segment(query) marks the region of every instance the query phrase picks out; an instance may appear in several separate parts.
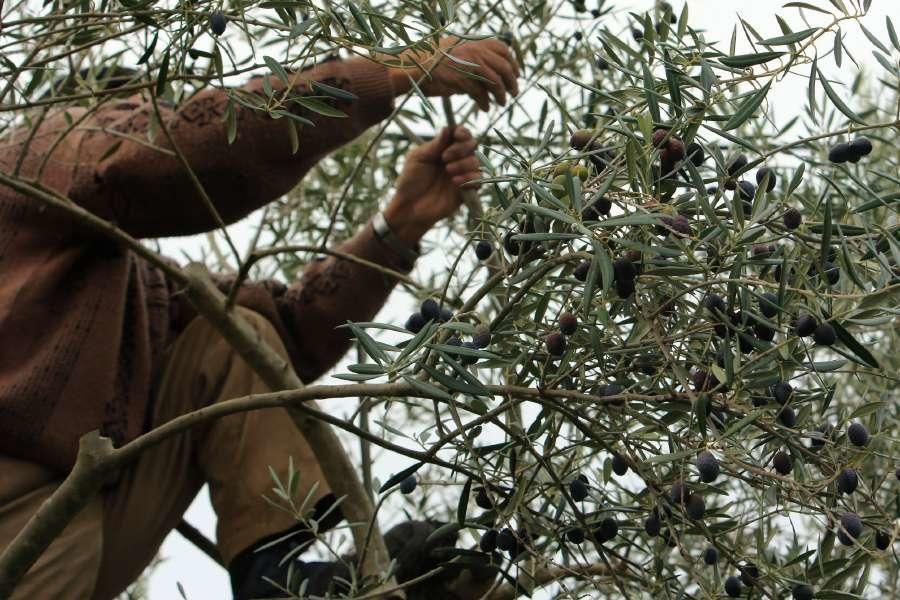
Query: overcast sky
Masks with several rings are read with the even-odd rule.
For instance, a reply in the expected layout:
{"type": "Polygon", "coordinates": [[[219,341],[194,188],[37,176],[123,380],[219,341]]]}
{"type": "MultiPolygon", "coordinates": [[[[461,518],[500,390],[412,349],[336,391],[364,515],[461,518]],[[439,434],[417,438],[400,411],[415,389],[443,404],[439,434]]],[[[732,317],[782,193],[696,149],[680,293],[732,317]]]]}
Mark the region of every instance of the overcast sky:
{"type": "MultiPolygon", "coordinates": [[[[166,600],[179,597],[175,582],[180,582],[191,600],[230,598],[230,589],[227,573],[182,539],[176,532],[165,541],[161,551],[164,562],[156,568],[150,580],[149,599],[166,600]]],[[[721,40],[725,49],[738,13],[764,36],[771,37],[782,34],[774,18],[776,12],[787,17],[797,30],[802,28],[794,10],[780,9],[784,2],[771,0],[754,0],[746,3],[723,0],[689,0],[692,26],[707,30],[707,40],[721,40]]],[[[778,121],[782,123],[802,109],[805,99],[805,81],[788,79],[779,83],[769,95],[770,109],[778,121]]],[[[205,488],[187,512],[186,518],[210,537],[214,536],[215,520],[205,488]]],[[[900,26],[900,9],[896,0],[875,0],[865,25],[883,39],[885,16],[889,12],[900,26]]],[[[862,63],[871,65],[875,62],[869,51],[870,44],[853,24],[844,27],[848,49],[859,49],[854,57],[862,63]]],[[[383,321],[402,321],[410,306],[409,300],[396,293],[377,319],[383,321]]],[[[202,240],[163,240],[163,250],[173,256],[179,256],[181,250],[195,252],[202,240]]],[[[608,1],[623,10],[642,11],[653,5],[652,1],[608,1]]],[[[385,457],[375,467],[382,478],[397,470],[397,465],[406,465],[385,457]]],[[[838,73],[829,59],[825,70],[837,76],[853,77],[853,64],[845,61],[843,73],[838,73]]],[[[417,267],[420,273],[445,266],[438,256],[417,267]]],[[[232,230],[239,243],[246,240],[247,226],[236,225],[232,230]]],[[[812,4],[832,9],[828,0],[807,0],[812,4]]],[[[684,0],[674,0],[672,3],[679,14],[684,0]]],[[[833,38],[826,36],[822,47],[827,48],[833,38]]],[[[588,8],[593,5],[592,0],[587,0],[588,8]]]]}

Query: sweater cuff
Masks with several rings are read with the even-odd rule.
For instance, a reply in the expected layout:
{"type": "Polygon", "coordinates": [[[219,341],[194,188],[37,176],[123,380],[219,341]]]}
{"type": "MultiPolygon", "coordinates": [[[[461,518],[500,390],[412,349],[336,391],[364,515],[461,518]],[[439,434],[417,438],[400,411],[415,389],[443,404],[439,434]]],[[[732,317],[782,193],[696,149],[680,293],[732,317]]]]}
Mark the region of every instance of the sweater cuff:
{"type": "Polygon", "coordinates": [[[396,251],[378,237],[370,220],[351,240],[346,243],[349,247],[342,247],[342,251],[350,253],[380,265],[405,274],[411,271],[414,266],[414,261],[396,251]]]}

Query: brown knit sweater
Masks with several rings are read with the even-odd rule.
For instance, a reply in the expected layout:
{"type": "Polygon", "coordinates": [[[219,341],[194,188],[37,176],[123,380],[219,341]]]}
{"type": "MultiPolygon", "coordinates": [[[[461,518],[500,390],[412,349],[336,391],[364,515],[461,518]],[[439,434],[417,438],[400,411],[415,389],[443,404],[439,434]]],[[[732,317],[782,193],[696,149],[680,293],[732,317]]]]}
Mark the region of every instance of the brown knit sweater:
{"type": "MultiPolygon", "coordinates": [[[[193,316],[190,308],[160,270],[65,215],[0,185],[0,451],[66,471],[73,463],[80,435],[98,428],[120,445],[143,432],[163,351],[193,316]]],[[[222,118],[228,95],[219,89],[201,92],[176,109],[164,108],[164,120],[224,220],[230,224],[288,191],[318,160],[390,114],[393,94],[386,69],[363,59],[326,62],[299,74],[292,93],[322,95],[309,89],[310,79],[353,92],[359,99],[331,101],[347,118],[324,117],[298,107],[291,110],[316,124],[301,127],[299,152],[294,156],[284,122],[237,105],[238,137],[229,146],[222,118]]],[[[79,124],[84,108],[72,108],[48,117],[32,139],[19,175],[34,179],[46,154],[53,149],[39,182],[138,237],[185,235],[214,229],[215,223],[177,157],[158,151],[170,147],[160,130],[153,145],[146,142],[152,107],[137,96],[109,103],[79,124]]],[[[312,263],[300,280],[289,287],[268,281],[244,286],[237,302],[263,313],[280,330],[299,376],[309,383],[334,365],[349,347],[346,332],[334,328],[348,320],[369,320],[383,304],[396,281],[370,269],[334,257],[312,263]]],[[[395,269],[411,269],[378,240],[369,225],[337,249],[395,269]]],[[[20,130],[0,141],[0,170],[12,173],[29,131],[20,130]]],[[[253,80],[243,89],[259,93],[263,80],[253,80]]]]}

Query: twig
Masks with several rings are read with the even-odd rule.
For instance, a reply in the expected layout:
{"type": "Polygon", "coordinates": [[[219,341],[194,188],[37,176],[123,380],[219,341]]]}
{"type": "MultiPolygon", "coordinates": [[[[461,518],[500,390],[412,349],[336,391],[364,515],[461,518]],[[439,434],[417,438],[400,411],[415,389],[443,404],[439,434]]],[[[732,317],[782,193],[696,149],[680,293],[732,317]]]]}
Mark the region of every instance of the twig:
{"type": "Polygon", "coordinates": [[[504,585],[488,595],[486,600],[514,600],[531,589],[553,583],[563,578],[570,577],[597,576],[610,576],[610,570],[605,564],[595,563],[586,566],[566,567],[540,568],[532,575],[524,571],[520,572],[516,585],[510,584],[504,585]]]}
{"type": "Polygon", "coordinates": [[[176,527],[176,531],[213,561],[224,567],[227,567],[222,558],[215,543],[208,538],[199,530],[185,520],[183,518],[176,527]]]}
{"type": "Polygon", "coordinates": [[[421,289],[421,285],[404,273],[400,272],[345,252],[331,249],[324,249],[317,246],[301,245],[284,245],[252,251],[242,263],[237,276],[229,291],[226,306],[231,307],[233,304],[240,286],[248,276],[251,268],[260,260],[269,256],[285,253],[308,252],[334,256],[380,272],[412,288],[421,289]]]}
{"type": "Polygon", "coordinates": [[[150,94],[150,98],[158,123],[165,136],[189,177],[197,193],[208,211],[221,231],[237,262],[240,263],[241,257],[227,230],[227,227],[217,209],[194,171],[187,158],[177,145],[160,111],[155,92],[150,94]]]}
{"type": "MultiPolygon", "coordinates": [[[[374,495],[372,469],[371,442],[365,438],[360,438],[360,458],[361,462],[363,486],[369,493],[370,500],[374,501],[374,495]]],[[[359,402],[358,413],[360,425],[360,429],[366,433],[370,433],[369,413],[371,409],[371,403],[368,397],[363,396],[359,398],[359,402]]],[[[357,343],[357,362],[362,363],[366,361],[367,356],[361,344],[357,343]]]]}

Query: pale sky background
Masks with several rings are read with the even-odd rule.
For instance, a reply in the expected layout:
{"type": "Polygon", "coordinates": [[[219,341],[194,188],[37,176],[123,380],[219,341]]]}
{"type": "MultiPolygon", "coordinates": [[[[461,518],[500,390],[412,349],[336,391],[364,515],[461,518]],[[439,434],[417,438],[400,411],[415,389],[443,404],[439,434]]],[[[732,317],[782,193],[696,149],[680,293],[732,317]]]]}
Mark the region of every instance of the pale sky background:
{"type": "MultiPolygon", "coordinates": [[[[161,555],[164,560],[154,571],[149,583],[149,599],[154,600],[167,600],[180,597],[176,585],[180,582],[190,600],[220,599],[232,597],[226,572],[173,532],[162,546],[161,555]]],[[[782,34],[773,16],[777,13],[787,18],[797,31],[803,28],[795,9],[781,9],[784,2],[772,0],[735,1],[723,0],[689,0],[692,26],[707,30],[707,39],[721,41],[721,48],[726,49],[733,26],[737,21],[737,12],[763,36],[772,37],[782,34]]],[[[770,112],[782,124],[800,111],[805,103],[805,80],[789,78],[777,84],[769,94],[770,112]]],[[[896,25],[900,25],[900,3],[896,0],[874,0],[870,13],[863,23],[880,38],[885,39],[885,15],[890,14],[896,25]]],[[[215,531],[215,516],[211,509],[205,487],[186,514],[186,519],[212,538],[215,531]]],[[[870,44],[855,25],[847,23],[844,29],[848,48],[855,52],[855,59],[874,69],[881,69],[870,55],[870,44]]],[[[410,311],[410,299],[398,293],[393,296],[376,320],[401,323],[410,311]]],[[[392,473],[410,463],[405,459],[395,459],[385,453],[376,465],[376,475],[383,480],[392,473]]],[[[163,250],[171,256],[180,256],[180,250],[196,251],[201,241],[196,239],[163,240],[163,250]]],[[[846,80],[855,74],[855,67],[845,58],[844,68],[839,74],[831,58],[819,63],[827,73],[846,80]]],[[[621,12],[646,10],[653,5],[652,0],[630,1],[611,1],[621,12]]],[[[423,276],[431,270],[444,268],[443,257],[434,255],[419,264],[414,275],[423,276]]],[[[240,248],[246,246],[248,226],[238,223],[231,230],[240,248]]],[[[833,37],[827,34],[820,42],[820,52],[830,49],[833,37]]],[[[813,4],[828,9],[832,8],[828,0],[808,0],[813,4]]],[[[676,14],[680,12],[685,0],[673,0],[676,14]]],[[[595,5],[592,0],[587,0],[588,9],[595,5]]],[[[338,382],[326,377],[325,384],[338,382]]],[[[737,52],[750,51],[744,45],[737,52]]],[[[399,519],[389,519],[390,525],[399,519]]]]}

